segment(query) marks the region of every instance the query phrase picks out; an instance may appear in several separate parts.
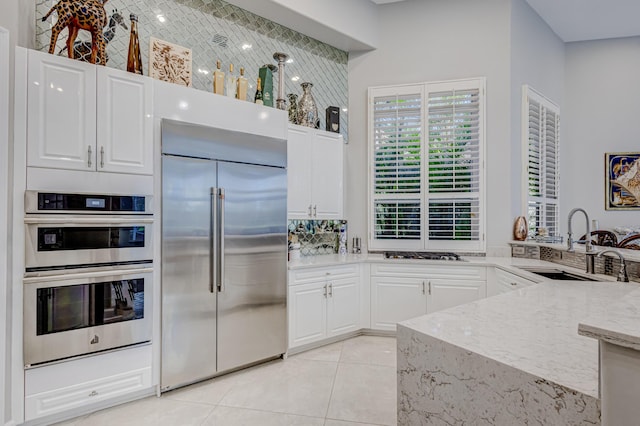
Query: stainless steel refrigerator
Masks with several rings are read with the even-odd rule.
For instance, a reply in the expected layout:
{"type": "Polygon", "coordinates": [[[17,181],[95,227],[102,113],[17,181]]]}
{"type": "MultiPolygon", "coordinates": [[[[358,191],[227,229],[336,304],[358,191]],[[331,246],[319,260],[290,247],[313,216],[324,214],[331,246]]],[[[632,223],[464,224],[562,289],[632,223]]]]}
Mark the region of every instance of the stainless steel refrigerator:
{"type": "Polygon", "coordinates": [[[276,357],[286,352],[286,297],[287,243],[286,197],[287,193],[286,164],[286,141],[188,124],[169,120],[162,120],[162,333],[161,390],[165,391],[263,360],[276,357]]]}

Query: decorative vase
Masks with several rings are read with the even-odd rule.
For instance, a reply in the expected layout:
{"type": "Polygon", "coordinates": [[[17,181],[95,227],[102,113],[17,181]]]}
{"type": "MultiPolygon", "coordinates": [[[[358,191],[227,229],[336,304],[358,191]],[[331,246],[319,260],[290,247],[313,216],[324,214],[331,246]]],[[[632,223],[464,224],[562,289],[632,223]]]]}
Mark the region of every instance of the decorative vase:
{"type": "Polygon", "coordinates": [[[140,47],[138,35],[138,31],[137,26],[138,18],[136,14],[130,14],[131,25],[130,40],[127,59],[127,71],[130,72],[141,75],[143,75],[143,71],[140,47]]]}
{"type": "Polygon", "coordinates": [[[288,117],[289,121],[293,124],[298,124],[298,96],[295,94],[291,93],[287,95],[288,97],[289,102],[288,117]]]}
{"type": "Polygon", "coordinates": [[[318,120],[319,122],[317,107],[311,91],[313,84],[309,82],[305,82],[301,84],[303,90],[303,94],[298,104],[298,124],[303,126],[315,128],[318,120]]]}
{"type": "Polygon", "coordinates": [[[518,216],[514,224],[513,234],[514,240],[523,241],[527,238],[528,234],[528,227],[526,218],[523,216],[518,216]]]}

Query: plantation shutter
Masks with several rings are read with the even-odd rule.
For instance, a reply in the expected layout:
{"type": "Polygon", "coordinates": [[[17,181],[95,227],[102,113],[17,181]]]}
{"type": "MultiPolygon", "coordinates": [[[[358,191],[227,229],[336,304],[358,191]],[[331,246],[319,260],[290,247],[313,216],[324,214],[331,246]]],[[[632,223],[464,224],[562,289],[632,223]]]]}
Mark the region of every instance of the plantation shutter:
{"type": "Polygon", "coordinates": [[[428,84],[428,199],[428,233],[431,247],[456,248],[460,244],[442,243],[448,241],[480,241],[482,237],[480,219],[481,157],[481,118],[480,87],[473,84],[464,85],[459,83],[428,84]]]}
{"type": "Polygon", "coordinates": [[[526,130],[526,138],[525,142],[527,163],[527,180],[526,184],[527,196],[527,206],[530,234],[535,235],[540,228],[545,228],[550,236],[557,236],[559,232],[559,113],[558,107],[526,85],[523,90],[525,101],[524,105],[525,111],[524,117],[526,121],[523,125],[526,130]]]}
{"type": "Polygon", "coordinates": [[[370,230],[369,247],[373,249],[412,249],[483,250],[483,185],[484,79],[404,86],[369,88],[370,208],[370,230]]]}
{"type": "Polygon", "coordinates": [[[422,237],[421,217],[422,213],[421,198],[422,189],[421,178],[422,162],[421,158],[422,122],[422,87],[404,87],[397,90],[382,90],[371,96],[370,120],[371,124],[371,139],[373,146],[372,168],[374,240],[389,240],[394,248],[416,248],[422,237]]]}

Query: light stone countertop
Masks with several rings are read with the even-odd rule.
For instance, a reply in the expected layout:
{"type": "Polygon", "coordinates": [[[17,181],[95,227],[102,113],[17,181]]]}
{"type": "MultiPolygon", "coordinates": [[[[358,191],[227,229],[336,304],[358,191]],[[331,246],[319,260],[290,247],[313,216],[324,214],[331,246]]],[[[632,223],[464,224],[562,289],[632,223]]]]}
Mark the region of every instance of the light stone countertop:
{"type": "Polygon", "coordinates": [[[588,317],[582,319],[579,325],[579,334],[585,336],[605,341],[610,343],[640,351],[640,290],[634,290],[626,295],[621,299],[607,306],[605,310],[593,314],[588,317]]]}
{"type": "Polygon", "coordinates": [[[463,257],[464,262],[399,259],[384,259],[382,254],[363,254],[357,255],[330,255],[305,257],[289,263],[289,270],[363,263],[377,263],[473,266],[493,266],[540,283],[528,287],[402,322],[408,328],[583,393],[598,399],[598,342],[591,337],[640,350],[640,283],[615,283],[615,277],[600,275],[591,276],[602,282],[576,281],[550,281],[518,268],[524,266],[554,268],[585,275],[584,271],[558,264],[532,259],[505,257],[463,257]]]}
{"type": "Polygon", "coordinates": [[[638,284],[610,282],[546,281],[546,282],[402,322],[405,327],[553,382],[585,394],[598,398],[598,346],[595,340],[578,335],[578,325],[584,318],[604,315],[612,303],[639,289],[638,284]]]}

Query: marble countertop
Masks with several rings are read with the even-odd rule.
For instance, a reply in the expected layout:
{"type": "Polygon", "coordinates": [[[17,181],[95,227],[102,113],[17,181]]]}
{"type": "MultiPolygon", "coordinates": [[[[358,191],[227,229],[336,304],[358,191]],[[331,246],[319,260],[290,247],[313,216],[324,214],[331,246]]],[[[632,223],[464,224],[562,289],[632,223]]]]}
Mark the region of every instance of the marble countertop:
{"type": "Polygon", "coordinates": [[[615,283],[615,277],[600,275],[591,276],[602,281],[597,282],[579,281],[551,281],[518,268],[528,266],[560,269],[584,275],[584,271],[558,264],[532,259],[505,257],[463,257],[464,262],[400,259],[386,259],[380,254],[361,254],[312,256],[289,262],[289,270],[360,263],[377,263],[473,266],[494,266],[539,283],[535,285],[406,321],[402,323],[406,327],[586,394],[598,398],[598,344],[596,338],[640,351],[640,283],[615,283]]]}
{"type": "Polygon", "coordinates": [[[564,386],[594,397],[598,399],[598,346],[595,340],[577,334],[578,325],[584,318],[605,316],[610,304],[615,303],[632,292],[640,294],[639,286],[635,283],[564,281],[546,281],[536,285],[402,322],[408,328],[564,386]]]}
{"type": "Polygon", "coordinates": [[[605,310],[594,313],[580,322],[579,327],[579,334],[601,340],[621,346],[637,350],[640,350],[640,290],[634,290],[625,295],[623,298],[607,306],[605,310]]]}

